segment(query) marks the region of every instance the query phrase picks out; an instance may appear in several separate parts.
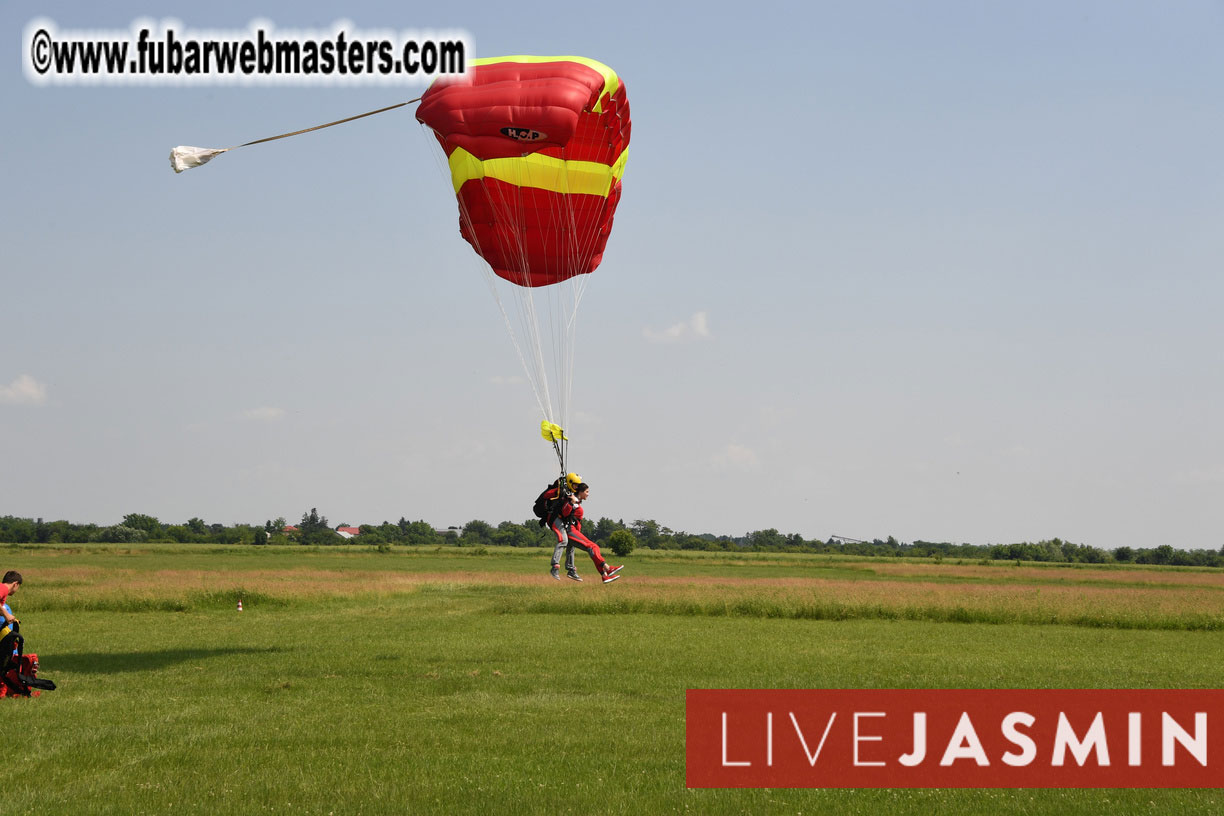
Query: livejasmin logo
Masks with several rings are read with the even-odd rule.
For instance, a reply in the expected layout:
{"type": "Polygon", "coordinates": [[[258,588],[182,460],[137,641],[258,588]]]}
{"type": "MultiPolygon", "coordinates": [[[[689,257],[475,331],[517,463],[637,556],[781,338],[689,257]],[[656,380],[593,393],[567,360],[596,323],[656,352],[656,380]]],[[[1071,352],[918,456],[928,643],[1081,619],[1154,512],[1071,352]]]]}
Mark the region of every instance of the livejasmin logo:
{"type": "Polygon", "coordinates": [[[689,690],[687,694],[687,785],[698,787],[1218,787],[1224,780],[1223,690],[978,690],[689,690]]]}

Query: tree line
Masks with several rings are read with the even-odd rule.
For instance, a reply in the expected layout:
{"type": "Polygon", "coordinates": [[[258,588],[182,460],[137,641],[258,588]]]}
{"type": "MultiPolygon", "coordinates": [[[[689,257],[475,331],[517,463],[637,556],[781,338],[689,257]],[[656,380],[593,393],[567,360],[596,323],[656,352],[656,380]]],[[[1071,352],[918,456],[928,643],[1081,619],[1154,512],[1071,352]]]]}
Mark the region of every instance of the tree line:
{"type": "MultiPolygon", "coordinates": [[[[340,534],[332,524],[313,507],[291,530],[283,517],[266,521],[263,525],[207,523],[196,516],[183,523],[163,523],[151,515],[135,513],[125,515],[120,523],[107,526],[0,516],[0,543],[119,543],[170,542],[236,545],[296,544],[318,546],[338,546],[354,543],[386,549],[401,546],[466,546],[552,547],[556,539],[535,518],[520,523],[505,521],[495,526],[479,519],[441,531],[423,520],[360,524],[360,535],[350,540],[340,534]]],[[[1182,550],[1165,543],[1151,548],[1120,547],[1108,550],[1053,538],[1036,542],[980,545],[929,541],[902,542],[893,537],[863,541],[832,536],[825,541],[805,539],[797,533],[784,534],[772,528],[735,536],[678,532],[651,520],[622,521],[604,517],[584,525],[584,533],[622,557],[638,547],[663,550],[837,554],[877,557],[946,558],[1000,561],[1103,564],[1137,564],[1224,567],[1224,550],[1182,550]]]]}

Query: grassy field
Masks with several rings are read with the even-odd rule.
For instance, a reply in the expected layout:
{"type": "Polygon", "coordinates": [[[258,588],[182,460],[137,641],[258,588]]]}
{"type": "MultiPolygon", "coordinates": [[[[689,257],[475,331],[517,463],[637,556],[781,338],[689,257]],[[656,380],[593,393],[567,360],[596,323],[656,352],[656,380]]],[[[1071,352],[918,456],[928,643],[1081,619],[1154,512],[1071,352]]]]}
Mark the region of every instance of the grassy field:
{"type": "Polygon", "coordinates": [[[546,551],[438,549],[381,553],[362,548],[233,548],[151,545],[144,547],[0,547],[2,569],[20,569],[27,580],[13,602],[29,644],[60,689],[35,700],[6,700],[5,812],[17,814],[151,813],[450,814],[662,813],[733,814],[1224,813],[1224,794],[1217,790],[686,790],[684,783],[684,693],[687,688],[1219,688],[1224,670],[1224,572],[1185,568],[1080,568],[744,554],[638,552],[628,559],[623,581],[602,587],[587,562],[585,584],[551,581],[546,551]]]}

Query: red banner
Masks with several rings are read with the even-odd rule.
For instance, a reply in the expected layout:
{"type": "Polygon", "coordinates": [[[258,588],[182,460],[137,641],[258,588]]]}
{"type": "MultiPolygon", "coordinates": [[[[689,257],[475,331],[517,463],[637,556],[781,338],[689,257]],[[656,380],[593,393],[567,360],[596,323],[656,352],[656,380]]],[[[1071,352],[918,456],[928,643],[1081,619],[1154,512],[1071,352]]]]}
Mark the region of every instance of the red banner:
{"type": "Polygon", "coordinates": [[[790,788],[1224,788],[1224,690],[936,690],[688,690],[686,704],[687,787],[695,788],[785,787],[790,788]]]}

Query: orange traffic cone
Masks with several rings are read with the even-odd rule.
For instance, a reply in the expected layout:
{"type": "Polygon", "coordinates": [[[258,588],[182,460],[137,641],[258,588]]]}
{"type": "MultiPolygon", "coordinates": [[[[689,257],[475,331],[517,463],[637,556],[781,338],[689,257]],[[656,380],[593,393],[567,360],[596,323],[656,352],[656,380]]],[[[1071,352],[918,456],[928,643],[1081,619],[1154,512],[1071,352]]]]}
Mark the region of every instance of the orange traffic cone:
{"type": "Polygon", "coordinates": [[[243,609],[243,608],[241,599],[239,599],[237,605],[237,611],[242,613],[243,609]]]}

